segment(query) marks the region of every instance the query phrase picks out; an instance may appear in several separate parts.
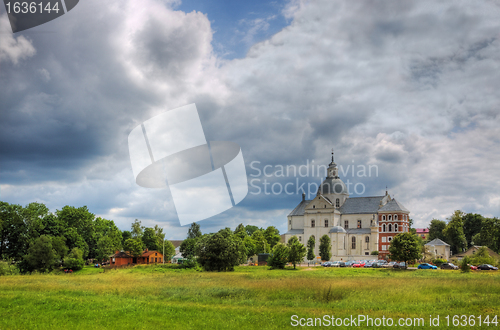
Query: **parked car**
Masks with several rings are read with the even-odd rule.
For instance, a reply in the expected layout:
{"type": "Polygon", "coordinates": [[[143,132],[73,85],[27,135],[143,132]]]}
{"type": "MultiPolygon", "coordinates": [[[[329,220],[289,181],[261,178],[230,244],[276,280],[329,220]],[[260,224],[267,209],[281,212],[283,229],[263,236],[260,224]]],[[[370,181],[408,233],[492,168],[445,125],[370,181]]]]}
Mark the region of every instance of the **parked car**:
{"type": "Polygon", "coordinates": [[[452,263],[444,263],[442,264],[441,264],[440,268],[443,269],[449,269],[456,270],[460,268],[452,263]]]}
{"type": "Polygon", "coordinates": [[[345,264],[346,267],[352,267],[352,266],[355,262],[356,261],[348,260],[350,261],[346,261],[345,264]]]}
{"type": "Polygon", "coordinates": [[[379,260],[375,262],[372,265],[373,268],[388,268],[389,266],[388,262],[385,260],[379,260]]]}
{"type": "Polygon", "coordinates": [[[334,261],[330,263],[330,267],[345,267],[345,263],[341,261],[334,261]]]}
{"type": "Polygon", "coordinates": [[[437,266],[426,263],[423,263],[418,266],[418,269],[438,269],[437,266]]]}
{"type": "Polygon", "coordinates": [[[489,264],[484,264],[477,266],[477,269],[480,270],[498,270],[498,268],[493,266],[489,264]]]}
{"type": "Polygon", "coordinates": [[[365,266],[365,261],[358,261],[356,262],[351,266],[357,268],[361,268],[365,266]]]}
{"type": "Polygon", "coordinates": [[[398,262],[394,264],[393,267],[394,268],[406,268],[406,266],[405,262],[398,262]]]}
{"type": "Polygon", "coordinates": [[[321,266],[326,267],[331,267],[332,262],[328,261],[326,263],[325,261],[322,265],[321,263],[321,266]]]}
{"type": "Polygon", "coordinates": [[[476,266],[468,264],[468,266],[469,266],[471,270],[477,270],[478,268],[476,266]]]}

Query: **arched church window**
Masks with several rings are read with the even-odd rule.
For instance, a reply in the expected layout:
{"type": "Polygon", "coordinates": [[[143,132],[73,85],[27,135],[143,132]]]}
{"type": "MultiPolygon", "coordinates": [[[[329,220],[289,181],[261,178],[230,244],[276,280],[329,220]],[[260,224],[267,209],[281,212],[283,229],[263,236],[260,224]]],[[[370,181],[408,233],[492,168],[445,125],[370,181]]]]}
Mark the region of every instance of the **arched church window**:
{"type": "Polygon", "coordinates": [[[315,227],[315,220],[311,220],[311,227],[315,227]]]}
{"type": "Polygon", "coordinates": [[[367,236],[365,237],[366,249],[369,249],[369,243],[370,239],[369,236],[367,236]]]}
{"type": "Polygon", "coordinates": [[[329,226],[329,222],[328,219],[325,219],[324,222],[325,227],[328,227],[329,226]]]}
{"type": "Polygon", "coordinates": [[[393,225],[389,224],[388,229],[389,232],[393,231],[392,230],[392,226],[393,225]]]}
{"type": "Polygon", "coordinates": [[[399,231],[398,230],[398,224],[395,224],[394,229],[395,227],[395,232],[399,231]]]}
{"type": "Polygon", "coordinates": [[[389,221],[392,220],[392,215],[389,215],[388,218],[389,221]]]}
{"type": "Polygon", "coordinates": [[[386,226],[387,225],[383,224],[383,230],[381,231],[386,232],[386,226]]]}
{"type": "Polygon", "coordinates": [[[395,215],[394,218],[394,220],[398,220],[398,215],[395,215]]]}
{"type": "Polygon", "coordinates": [[[324,208],[326,208],[326,204],[325,203],[324,208]]]}
{"type": "Polygon", "coordinates": [[[382,220],[386,221],[384,220],[386,220],[386,216],[384,214],[382,217],[382,220]]]}
{"type": "Polygon", "coordinates": [[[352,237],[351,241],[352,243],[352,249],[356,249],[356,237],[352,237]]]}
{"type": "Polygon", "coordinates": [[[336,200],[336,207],[339,208],[340,206],[340,200],[338,197],[336,200]]]}
{"type": "Polygon", "coordinates": [[[315,205],[313,205],[313,208],[315,208],[315,205]]]}

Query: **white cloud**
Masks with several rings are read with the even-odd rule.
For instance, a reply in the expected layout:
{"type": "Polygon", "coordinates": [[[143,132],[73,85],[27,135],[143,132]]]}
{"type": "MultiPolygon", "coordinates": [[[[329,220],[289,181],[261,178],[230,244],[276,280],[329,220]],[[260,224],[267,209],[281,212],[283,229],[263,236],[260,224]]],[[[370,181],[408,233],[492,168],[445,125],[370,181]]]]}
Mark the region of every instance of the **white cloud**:
{"type": "Polygon", "coordinates": [[[0,39],[0,62],[10,62],[14,64],[18,64],[19,60],[25,59],[34,56],[37,50],[33,47],[32,42],[23,36],[14,37],[7,15],[8,14],[4,14],[0,16],[0,33],[2,36],[0,39]]]}

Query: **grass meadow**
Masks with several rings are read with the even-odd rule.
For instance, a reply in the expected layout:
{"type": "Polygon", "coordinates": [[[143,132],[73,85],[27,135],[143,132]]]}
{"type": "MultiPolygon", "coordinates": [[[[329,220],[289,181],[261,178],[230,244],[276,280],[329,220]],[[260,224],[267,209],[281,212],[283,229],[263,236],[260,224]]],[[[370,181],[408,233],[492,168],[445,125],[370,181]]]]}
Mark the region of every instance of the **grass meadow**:
{"type": "MultiPolygon", "coordinates": [[[[20,275],[0,277],[0,330],[15,329],[261,329],[298,328],[291,325],[291,315],[297,315],[306,324],[308,318],[322,318],[324,314],[342,318],[367,314],[371,318],[393,318],[395,323],[400,318],[424,318],[425,325],[412,328],[425,329],[430,327],[429,316],[440,316],[440,328],[446,328],[445,316],[450,315],[450,328],[458,328],[451,323],[453,315],[489,316],[500,315],[500,276],[498,272],[480,272],[464,273],[448,270],[407,270],[304,267],[297,270],[269,270],[265,267],[237,267],[234,272],[204,272],[161,266],[138,266],[126,269],[110,270],[87,268],[74,274],[20,275]]],[[[476,321],[476,328],[497,328],[494,324],[479,326],[476,321]]]]}

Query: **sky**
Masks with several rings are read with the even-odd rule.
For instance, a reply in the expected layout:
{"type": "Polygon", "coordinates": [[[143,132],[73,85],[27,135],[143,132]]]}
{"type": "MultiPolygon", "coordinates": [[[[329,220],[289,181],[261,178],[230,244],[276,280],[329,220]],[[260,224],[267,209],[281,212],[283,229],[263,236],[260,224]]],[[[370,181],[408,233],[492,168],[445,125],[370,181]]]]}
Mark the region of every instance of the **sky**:
{"type": "Polygon", "coordinates": [[[0,200],[22,206],[35,201],[46,204],[53,213],[66,205],[78,207],[86,205],[95,215],[113,220],[124,231],[137,218],[146,226],[162,225],[169,239],[184,239],[188,226],[180,226],[169,188],[151,189],[135,184],[127,143],[128,134],[138,125],[163,112],[195,102],[207,140],[238,142],[244,157],[250,193],[237,206],[199,223],[204,233],[242,224],[262,227],[275,226],[284,234],[288,213],[301,201],[301,186],[311,199],[324,175],[324,168],[330,161],[333,147],[341,178],[350,184],[350,197],[377,196],[388,192],[410,210],[416,228],[426,227],[433,218],[445,220],[456,210],[500,217],[500,73],[500,1],[303,1],[299,0],[242,2],[236,1],[82,0],[74,9],[53,21],[13,34],[4,7],[0,5],[0,200]],[[288,183],[288,191],[280,191],[288,183]]]}

